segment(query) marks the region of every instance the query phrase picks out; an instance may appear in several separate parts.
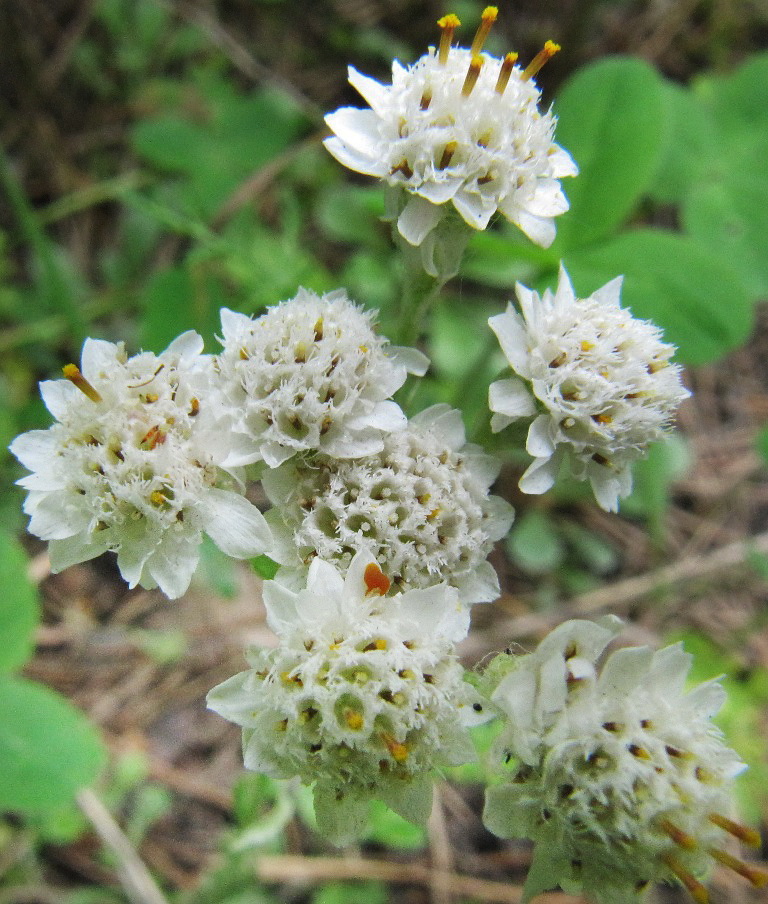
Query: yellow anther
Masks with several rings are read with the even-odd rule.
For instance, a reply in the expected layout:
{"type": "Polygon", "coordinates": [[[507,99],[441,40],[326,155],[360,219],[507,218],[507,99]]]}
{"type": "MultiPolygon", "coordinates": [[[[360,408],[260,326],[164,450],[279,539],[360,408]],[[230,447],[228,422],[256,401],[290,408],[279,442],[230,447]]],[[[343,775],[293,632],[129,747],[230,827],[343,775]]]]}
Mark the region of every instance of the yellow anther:
{"type": "Polygon", "coordinates": [[[428,109],[431,103],[432,99],[432,91],[427,87],[424,91],[420,100],[420,110],[424,111],[428,109]]]}
{"type": "Polygon", "coordinates": [[[697,904],[708,904],[709,898],[706,888],[699,882],[694,877],[677,859],[670,855],[666,855],[663,859],[672,872],[682,883],[697,904]]]}
{"type": "Polygon", "coordinates": [[[139,443],[139,448],[145,451],[149,451],[153,450],[159,445],[165,442],[166,436],[166,431],[160,426],[153,426],[142,438],[139,443]]]}
{"type": "Polygon", "coordinates": [[[710,813],[708,816],[709,821],[738,839],[752,847],[757,848],[761,847],[761,838],[759,832],[746,826],[745,826],[717,813],[710,813]]]}
{"type": "Polygon", "coordinates": [[[188,415],[194,417],[198,415],[200,410],[200,404],[199,400],[194,396],[190,401],[190,409],[188,415]]]}
{"type": "Polygon", "coordinates": [[[160,506],[166,504],[168,500],[166,496],[160,491],[156,490],[150,494],[150,502],[156,506],[160,506]]]}
{"type": "Polygon", "coordinates": [[[155,393],[147,393],[142,397],[142,401],[146,404],[153,404],[158,401],[159,396],[155,393]]]}
{"type": "Polygon", "coordinates": [[[481,18],[481,22],[474,37],[471,47],[471,53],[473,57],[480,53],[491,28],[495,22],[498,15],[498,8],[493,6],[488,6],[483,11],[481,18]]]}
{"type": "Polygon", "coordinates": [[[459,143],[455,140],[451,140],[446,145],[437,168],[441,170],[446,168],[450,163],[459,143]]]}
{"type": "Polygon", "coordinates": [[[295,363],[305,363],[306,359],[306,345],[302,340],[296,344],[294,355],[295,363]]]}
{"type": "Polygon", "coordinates": [[[483,63],[483,58],[479,56],[473,56],[468,69],[462,89],[461,93],[464,98],[469,97],[478,79],[483,63]]]}
{"type": "Polygon", "coordinates": [[[752,866],[724,851],[716,848],[709,848],[708,851],[712,857],[722,864],[748,880],[754,887],[759,888],[765,887],[768,883],[768,873],[763,870],[752,866]]]}
{"type": "Polygon", "coordinates": [[[669,362],[660,360],[655,360],[648,363],[647,369],[650,374],[654,374],[667,367],[669,362]]]}
{"type": "Polygon", "coordinates": [[[639,759],[646,760],[650,760],[651,756],[648,751],[644,748],[638,745],[634,744],[630,744],[628,747],[629,752],[634,756],[639,759]]]}
{"type": "Polygon", "coordinates": [[[427,518],[428,521],[433,521],[441,514],[442,510],[440,507],[437,507],[428,513],[427,518]]]}
{"type": "Polygon", "coordinates": [[[580,348],[582,352],[587,352],[595,348],[595,343],[591,342],[587,340],[582,340],[580,343],[580,348]]]}
{"type": "Polygon", "coordinates": [[[239,351],[239,358],[242,360],[249,360],[250,356],[249,352],[243,347],[241,347],[239,351]]]}
{"type": "Polygon", "coordinates": [[[602,424],[608,424],[612,423],[612,416],[605,414],[598,414],[594,415],[592,419],[596,422],[602,424]]]}
{"type": "Polygon", "coordinates": [[[686,850],[694,850],[697,846],[696,839],[692,836],[673,824],[669,819],[661,819],[659,825],[663,832],[676,844],[686,850]]]}
{"type": "Polygon", "coordinates": [[[447,62],[450,48],[456,28],[461,24],[459,18],[454,14],[449,14],[439,19],[437,23],[442,32],[440,42],[438,60],[443,65],[447,62]]]}
{"type": "Polygon", "coordinates": [[[102,402],[102,397],[92,384],[83,376],[79,368],[73,364],[66,364],[63,369],[63,374],[65,378],[71,382],[85,395],[93,402],[102,402]]]}
{"type": "Polygon", "coordinates": [[[547,62],[562,48],[560,46],[549,39],[544,46],[524,70],[521,76],[522,80],[527,80],[536,75],[547,62]]]}
{"type": "Polygon", "coordinates": [[[496,93],[502,95],[507,87],[514,65],[518,58],[518,53],[514,52],[510,52],[505,55],[501,65],[495,89],[496,93]]]}
{"type": "Polygon", "coordinates": [[[417,501],[422,505],[426,505],[431,498],[431,494],[425,493],[417,496],[417,501]]]}
{"type": "Polygon", "coordinates": [[[323,319],[321,315],[316,322],[314,326],[314,339],[317,343],[323,339],[323,319]]]}
{"type": "Polygon", "coordinates": [[[416,678],[416,674],[410,669],[406,668],[399,671],[398,673],[399,677],[405,680],[412,680],[416,678]]]}
{"type": "Polygon", "coordinates": [[[347,725],[351,730],[358,731],[364,726],[364,719],[362,714],[356,711],[347,708],[344,713],[344,719],[347,725]]]}
{"type": "Polygon", "coordinates": [[[390,735],[386,733],[382,733],[381,738],[392,756],[397,762],[402,763],[407,759],[409,751],[407,745],[399,742],[390,735]]]}

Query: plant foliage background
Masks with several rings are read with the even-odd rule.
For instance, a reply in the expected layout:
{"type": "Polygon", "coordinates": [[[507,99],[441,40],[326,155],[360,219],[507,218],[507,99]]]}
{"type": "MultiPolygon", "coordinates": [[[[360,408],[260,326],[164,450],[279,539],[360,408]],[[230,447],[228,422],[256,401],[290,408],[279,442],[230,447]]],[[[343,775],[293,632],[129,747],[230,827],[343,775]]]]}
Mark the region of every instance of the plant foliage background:
{"type": "MultiPolygon", "coordinates": [[[[564,187],[571,203],[550,250],[534,247],[502,224],[473,238],[461,274],[451,282],[423,343],[434,365],[406,407],[444,401],[462,409],[470,436],[505,456],[503,442],[488,429],[487,388],[504,364],[485,322],[505,305],[516,279],[537,288],[552,284],[561,258],[583,295],[624,272],[624,304],[661,325],[678,348],[694,398],[681,413],[680,432],[636,471],[636,490],[618,517],[600,512],[580,488],[566,487],[545,502],[514,489],[524,463],[507,459],[498,489],[517,506],[517,524],[494,560],[506,594],[477,613],[466,661],[513,643],[528,648],[556,620],[610,606],[629,618],[632,638],[653,644],[681,637],[698,656],[699,680],[725,672],[731,701],[722,721],[729,740],[753,766],[743,783],[744,817],[758,824],[768,818],[768,670],[765,597],[768,577],[768,367],[768,256],[768,14],[762,4],[657,0],[504,3],[488,50],[514,48],[528,60],[549,37],[564,47],[538,78],[559,117],[557,139],[579,162],[580,177],[564,187]]],[[[354,299],[379,311],[383,333],[393,320],[399,275],[379,188],[342,170],[322,148],[323,113],[357,99],[345,81],[347,63],[380,78],[394,57],[408,63],[436,40],[435,20],[456,11],[471,34],[483,4],[330,0],[309,4],[280,0],[58,0],[11,0],[0,8],[0,138],[0,442],[49,423],[35,385],[78,357],[86,334],[159,352],[185,328],[212,339],[222,305],[251,314],[294,294],[299,284],[321,292],[344,285],[354,299]]],[[[303,795],[287,797],[261,776],[240,776],[237,731],[203,709],[206,690],[239,668],[243,641],[268,642],[255,573],[236,569],[210,548],[188,597],[172,604],[151,591],[125,591],[108,559],[49,576],[43,549],[24,534],[18,464],[1,451],[0,762],[0,901],[126,902],[120,860],[102,846],[73,800],[76,790],[93,783],[170,900],[195,904],[305,900],[320,904],[397,899],[383,862],[402,862],[410,900],[476,900],[482,886],[441,890],[439,877],[408,868],[430,865],[486,878],[485,900],[511,900],[527,852],[492,839],[478,823],[478,766],[451,774],[428,837],[381,811],[358,865],[308,873],[304,885],[289,885],[298,866],[275,855],[332,854],[309,826],[303,795]]],[[[748,890],[715,880],[718,901],[748,901],[748,890]]]]}

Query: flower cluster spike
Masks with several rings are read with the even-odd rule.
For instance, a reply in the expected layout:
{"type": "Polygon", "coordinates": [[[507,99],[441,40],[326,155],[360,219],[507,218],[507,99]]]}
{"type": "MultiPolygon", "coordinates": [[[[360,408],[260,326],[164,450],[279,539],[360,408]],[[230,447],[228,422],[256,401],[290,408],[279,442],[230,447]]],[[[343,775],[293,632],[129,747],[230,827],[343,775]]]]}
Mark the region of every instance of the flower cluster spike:
{"type": "Polygon", "coordinates": [[[490,669],[494,686],[490,697],[507,719],[495,751],[498,760],[513,764],[509,781],[488,789],[484,819],[489,828],[500,837],[524,837],[535,841],[533,864],[525,888],[524,901],[550,887],[583,888],[597,904],[632,904],[650,883],[679,879],[697,901],[709,900],[702,881],[715,859],[747,877],[757,888],[765,884],[766,875],[723,850],[724,832],[745,836],[745,830],[728,817],[733,805],[733,779],[745,767],[710,721],[726,697],[718,681],[711,681],[686,692],[684,684],[692,660],[679,644],[654,652],[644,647],[617,649],[600,664],[605,648],[618,630],[618,619],[599,624],[578,620],[563,623],[544,639],[535,652],[518,657],[504,655],[490,669]]]}
{"type": "Polygon", "coordinates": [[[569,457],[575,477],[590,480],[597,501],[605,510],[616,511],[619,498],[628,495],[632,486],[631,463],[645,455],[651,443],[662,439],[679,405],[690,394],[682,385],[680,367],[670,361],[675,347],[663,342],[660,330],[650,322],[639,320],[620,306],[621,277],[613,280],[584,300],[577,298],[565,270],[561,268],[556,292],[546,291],[542,296],[518,283],[519,314],[510,303],[506,312],[488,319],[515,376],[492,383],[489,392],[492,430],[498,431],[519,418],[531,419],[526,449],[535,459],[519,483],[526,493],[543,493],[552,486],[564,459],[569,457]]]}
{"type": "Polygon", "coordinates": [[[451,44],[460,20],[453,14],[440,18],[441,38],[438,51],[432,49],[409,68],[393,62],[391,85],[386,85],[349,68],[349,81],[369,105],[368,109],[344,107],[325,117],[334,135],[326,140],[326,147],[341,163],[358,172],[382,178],[394,192],[395,217],[400,235],[413,246],[421,246],[442,224],[451,206],[470,229],[484,229],[497,211],[521,229],[534,243],[547,247],[555,237],[554,218],[569,208],[558,180],[578,172],[572,158],[554,142],[555,116],[539,109],[541,94],[531,78],[559,48],[550,40],[524,71],[516,65],[515,53],[499,59],[483,51],[484,43],[497,16],[497,7],[486,7],[470,49],[451,44]],[[448,159],[446,147],[453,147],[448,159]]]}

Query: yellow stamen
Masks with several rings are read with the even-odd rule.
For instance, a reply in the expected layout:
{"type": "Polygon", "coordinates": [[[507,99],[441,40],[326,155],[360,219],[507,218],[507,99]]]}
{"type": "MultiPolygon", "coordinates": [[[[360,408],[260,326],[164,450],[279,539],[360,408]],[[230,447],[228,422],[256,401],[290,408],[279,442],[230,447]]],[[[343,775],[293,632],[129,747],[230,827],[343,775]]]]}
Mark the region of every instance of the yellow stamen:
{"type": "Polygon", "coordinates": [[[473,56],[469,66],[461,92],[463,97],[468,97],[471,93],[478,79],[483,63],[483,58],[478,56],[473,56]]]}
{"type": "Polygon", "coordinates": [[[344,719],[347,725],[351,730],[358,731],[363,727],[364,721],[362,714],[348,708],[344,713],[344,719]]]}
{"type": "Polygon", "coordinates": [[[497,94],[502,95],[507,87],[514,65],[518,58],[517,52],[511,52],[506,54],[502,62],[495,88],[497,94]]]}
{"type": "Polygon", "coordinates": [[[628,747],[629,752],[634,756],[639,759],[646,760],[650,760],[651,756],[649,752],[644,748],[638,745],[634,744],[630,744],[628,747]]]}
{"type": "Polygon", "coordinates": [[[436,519],[441,513],[442,510],[439,506],[430,512],[427,516],[427,521],[432,521],[436,519]]]}
{"type": "Polygon", "coordinates": [[[667,836],[676,844],[686,850],[694,850],[697,846],[696,839],[692,836],[673,824],[669,819],[662,819],[659,823],[660,827],[667,836]]]}
{"type": "Polygon", "coordinates": [[[302,341],[297,343],[295,350],[295,363],[306,363],[306,344],[302,341]]]}
{"type": "Polygon", "coordinates": [[[595,347],[594,343],[587,340],[580,341],[580,348],[582,352],[587,352],[591,350],[595,347]]]}
{"type": "Polygon", "coordinates": [[[724,851],[716,848],[709,848],[708,851],[712,857],[724,865],[745,878],[756,888],[761,888],[768,885],[768,872],[752,866],[724,851]]]}
{"type": "Polygon", "coordinates": [[[440,42],[438,60],[443,65],[447,62],[450,48],[456,28],[461,25],[459,18],[454,14],[449,14],[436,21],[442,32],[440,42]]]}
{"type": "Polygon", "coordinates": [[[384,596],[389,589],[391,583],[377,563],[371,563],[365,567],[364,580],[367,589],[366,596],[373,595],[377,595],[384,596]]]}
{"type": "Polygon", "coordinates": [[[420,110],[424,111],[428,109],[431,103],[432,99],[432,94],[431,90],[427,88],[423,93],[420,102],[420,110]]]}
{"type": "Polygon", "coordinates": [[[717,813],[709,813],[708,818],[711,822],[749,846],[757,848],[761,847],[761,838],[759,832],[748,827],[744,826],[717,813]]]}
{"type": "Polygon", "coordinates": [[[670,855],[663,858],[667,865],[674,874],[682,883],[697,904],[708,904],[709,898],[706,888],[694,878],[692,874],[675,858],[670,855]]]}
{"type": "Polygon", "coordinates": [[[393,758],[398,762],[404,762],[408,756],[408,746],[397,741],[390,735],[386,733],[382,733],[380,737],[386,746],[393,758]]]}
{"type": "Polygon", "coordinates": [[[164,505],[168,501],[166,496],[162,492],[155,490],[150,495],[150,501],[153,505],[157,506],[164,505]]]}
{"type": "Polygon", "coordinates": [[[73,364],[64,365],[63,372],[65,378],[71,382],[93,402],[102,402],[102,397],[92,384],[83,376],[79,368],[73,364]]]}
{"type": "Polygon", "coordinates": [[[605,414],[599,414],[593,416],[593,420],[601,424],[608,424],[612,423],[612,416],[605,414]]]}
{"type": "Polygon", "coordinates": [[[194,396],[190,401],[190,409],[188,415],[194,417],[198,415],[200,410],[200,404],[199,400],[194,396]]]}
{"type": "Polygon", "coordinates": [[[447,143],[444,150],[437,169],[443,170],[449,165],[458,145],[457,140],[452,140],[447,143]]]}
{"type": "Polygon", "coordinates": [[[495,22],[498,14],[498,7],[488,6],[484,10],[481,16],[481,22],[475,35],[471,47],[471,52],[473,56],[478,55],[481,51],[492,26],[495,22]]]}
{"type": "Polygon", "coordinates": [[[322,341],[323,335],[323,319],[321,315],[316,322],[314,326],[314,338],[316,342],[322,341]]]}
{"type": "Polygon", "coordinates": [[[144,436],[140,441],[139,446],[143,451],[149,451],[153,450],[159,445],[165,442],[166,436],[164,429],[159,426],[153,426],[144,436]]]}
{"type": "Polygon", "coordinates": [[[536,75],[547,62],[562,48],[560,46],[549,39],[544,46],[524,70],[521,76],[522,80],[527,80],[536,75]]]}

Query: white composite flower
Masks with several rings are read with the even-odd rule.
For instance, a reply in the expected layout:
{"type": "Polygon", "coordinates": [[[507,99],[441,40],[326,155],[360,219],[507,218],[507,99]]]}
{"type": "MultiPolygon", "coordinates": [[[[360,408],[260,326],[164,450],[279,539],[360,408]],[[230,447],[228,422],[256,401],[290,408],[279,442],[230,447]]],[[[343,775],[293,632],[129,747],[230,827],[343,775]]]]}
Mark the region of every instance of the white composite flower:
{"type": "Polygon", "coordinates": [[[620,306],[621,277],[613,280],[585,299],[577,298],[565,270],[561,267],[556,293],[546,290],[542,296],[518,283],[516,290],[522,312],[518,313],[510,303],[506,312],[488,319],[515,376],[490,384],[489,399],[494,433],[521,417],[531,419],[526,449],[535,459],[520,481],[520,488],[526,493],[543,493],[553,485],[564,459],[569,456],[573,475],[590,481],[598,503],[608,511],[616,511],[619,498],[629,494],[632,484],[631,463],[645,456],[650,444],[663,438],[688,390],[681,383],[681,368],[670,360],[675,347],[662,341],[661,332],[653,323],[637,319],[620,306]]]}
{"type": "Polygon", "coordinates": [[[459,19],[451,15],[438,21],[443,31],[440,50],[431,49],[410,67],[393,62],[391,85],[385,85],[349,67],[349,81],[370,107],[366,109],[343,107],[325,118],[334,135],[325,141],[327,149],[338,161],[355,171],[380,178],[398,192],[397,228],[406,241],[420,246],[452,206],[470,228],[483,230],[497,211],[522,230],[536,244],[547,247],[555,237],[554,218],[569,208],[558,179],[577,174],[577,167],[569,155],[553,141],[556,120],[551,111],[540,112],[541,93],[531,77],[558,48],[551,41],[525,70],[516,65],[517,54],[508,54],[503,60],[481,52],[484,38],[496,16],[495,7],[485,9],[483,21],[471,49],[449,46],[459,19]]]}
{"type": "Polygon", "coordinates": [[[431,771],[435,766],[461,763],[475,758],[466,726],[486,720],[484,705],[476,691],[463,680],[463,671],[454,653],[454,645],[466,635],[469,620],[466,608],[460,605],[456,590],[443,585],[386,597],[389,583],[373,557],[362,550],[354,559],[345,577],[332,565],[318,558],[312,562],[304,588],[295,592],[272,580],[263,585],[269,625],[280,638],[277,649],[249,653],[250,669],[227,680],[208,694],[208,707],[242,727],[245,767],[279,778],[299,777],[306,784],[313,784],[318,830],[339,845],[363,833],[369,802],[376,797],[409,820],[423,824],[431,811],[431,771]]]}
{"type": "Polygon", "coordinates": [[[404,430],[386,435],[382,452],[349,462],[320,456],[309,462],[292,461],[262,475],[263,486],[274,507],[268,515],[276,540],[276,557],[287,566],[297,566],[317,555],[345,571],[357,550],[364,546],[372,551],[396,589],[424,588],[443,581],[458,588],[463,603],[488,602],[500,596],[498,577],[487,559],[494,542],[505,536],[513,520],[514,510],[504,499],[489,494],[489,489],[499,472],[499,463],[476,446],[465,443],[465,432],[460,413],[446,405],[435,405],[411,419],[404,430]]]}
{"type": "Polygon", "coordinates": [[[484,819],[491,831],[502,837],[524,837],[535,841],[534,858],[525,889],[525,899],[557,885],[573,893],[580,889],[598,904],[625,904],[638,900],[651,882],[680,880],[700,903],[708,900],[701,880],[716,859],[761,885],[767,878],[723,850],[725,832],[753,842],[756,834],[731,820],[733,779],[745,767],[710,721],[726,697],[718,681],[711,681],[686,692],[684,685],[692,661],[679,644],[654,652],[645,647],[617,649],[600,666],[599,659],[617,626],[575,620],[560,626],[531,654],[512,658],[491,697],[507,721],[495,752],[504,761],[514,760],[511,779],[488,790],[484,819]]]}
{"type": "Polygon", "coordinates": [[[228,555],[247,558],[270,550],[272,536],[261,512],[243,497],[237,474],[221,468],[229,452],[230,425],[220,419],[217,407],[209,403],[211,368],[209,358],[202,355],[202,339],[191,331],[177,338],[163,354],[142,353],[129,358],[122,344],[90,339],[85,341],[80,368],[69,364],[65,369],[66,379],[41,383],[42,397],[56,421],[48,430],[34,430],[17,437],[9,449],[32,473],[18,482],[29,491],[24,508],[31,517],[29,531],[48,542],[52,569],[56,572],[110,550],[117,552],[117,564],[129,586],[157,587],[171,598],[180,596],[187,588],[198,561],[203,531],[228,555]]]}
{"type": "Polygon", "coordinates": [[[295,298],[273,307],[256,320],[223,308],[221,312],[223,350],[216,358],[223,406],[235,415],[234,448],[227,464],[242,465],[263,461],[274,468],[300,451],[320,451],[333,457],[350,458],[381,450],[385,433],[403,428],[406,418],[391,396],[403,385],[409,372],[423,376],[429,361],[417,350],[391,346],[373,331],[373,315],[350,301],[341,289],[322,296],[301,288],[295,298]]]}

